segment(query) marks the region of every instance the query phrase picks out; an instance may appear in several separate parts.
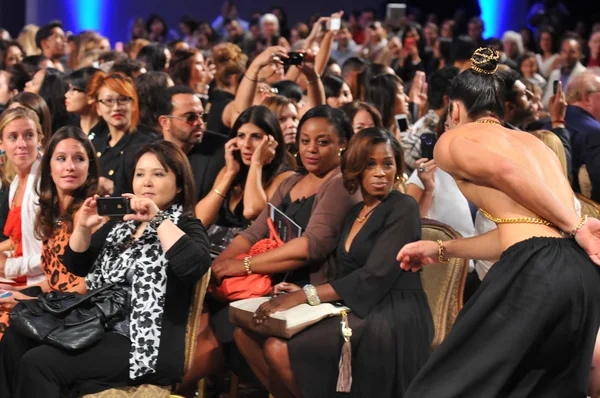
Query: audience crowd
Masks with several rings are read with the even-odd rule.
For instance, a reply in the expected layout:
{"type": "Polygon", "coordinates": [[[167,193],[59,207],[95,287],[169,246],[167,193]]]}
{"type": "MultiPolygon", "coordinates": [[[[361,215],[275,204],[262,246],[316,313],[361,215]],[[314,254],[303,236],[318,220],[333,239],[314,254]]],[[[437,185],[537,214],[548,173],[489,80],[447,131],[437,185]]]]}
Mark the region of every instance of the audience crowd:
{"type": "MultiPolygon", "coordinates": [[[[216,288],[226,279],[254,274],[266,275],[278,293],[268,309],[260,307],[258,317],[308,302],[302,288],[317,286],[321,302],[343,301],[352,310],[348,318],[353,330],[352,397],[402,397],[429,357],[434,325],[420,276],[401,269],[395,255],[404,245],[420,240],[422,217],[445,223],[467,239],[493,230],[497,225],[463,195],[454,178],[433,160],[432,144],[451,128],[452,83],[463,73],[489,73],[471,60],[481,46],[497,50],[498,97],[502,100],[501,122],[504,128],[529,132],[553,150],[575,194],[574,205],[581,215],[581,200],[600,201],[600,23],[567,25],[563,9],[534,9],[520,31],[506,31],[501,37],[483,38],[484,21],[459,9],[452,20],[409,7],[406,17],[391,21],[372,9],[312,16],[309,21],[292,24],[282,7],[254,13],[248,21],[240,18],[232,1],[224,1],[221,15],[211,22],[183,16],[176,31],[159,15],[131,20],[128,42],[116,44],[95,31],[66,32],[60,21],[25,26],[16,40],[3,35],[0,45],[0,248],[0,397],[82,396],[111,388],[148,383],[176,387],[180,395],[193,396],[199,380],[232,371],[248,384],[262,387],[278,398],[335,396],[342,342],[338,320],[327,319],[288,341],[258,336],[229,322],[229,300],[219,295],[216,288]],[[113,283],[126,292],[132,306],[126,317],[114,323],[97,344],[74,353],[34,341],[10,327],[10,312],[20,302],[51,291],[84,293],[113,283]],[[212,282],[204,304],[193,370],[183,373],[187,318],[196,284],[210,269],[212,282]],[[301,235],[263,253],[247,255],[254,244],[269,236],[270,203],[301,227],[301,235]],[[99,216],[100,197],[127,197],[132,213],[120,218],[99,216]]],[[[471,300],[496,259],[470,260],[464,300],[471,300]]],[[[589,394],[600,398],[600,370],[591,364],[592,372],[589,394]]]]}

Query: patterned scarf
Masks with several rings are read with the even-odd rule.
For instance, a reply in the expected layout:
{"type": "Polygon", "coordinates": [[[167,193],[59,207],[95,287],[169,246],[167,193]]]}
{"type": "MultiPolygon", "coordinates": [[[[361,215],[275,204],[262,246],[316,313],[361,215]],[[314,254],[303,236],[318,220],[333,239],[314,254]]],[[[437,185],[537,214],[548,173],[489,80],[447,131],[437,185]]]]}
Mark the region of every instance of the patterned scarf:
{"type": "MultiPolygon", "coordinates": [[[[129,271],[133,271],[133,278],[131,298],[130,331],[130,338],[131,342],[129,360],[130,367],[129,376],[132,380],[149,373],[155,372],[162,328],[162,319],[165,301],[167,278],[166,272],[167,262],[156,229],[148,225],[137,241],[132,238],[140,222],[128,221],[117,224],[111,231],[101,253],[95,263],[92,272],[86,277],[88,289],[97,289],[109,283],[127,284],[127,275],[129,271]]],[[[173,205],[165,211],[172,223],[177,224],[182,214],[182,205],[173,205]]]]}

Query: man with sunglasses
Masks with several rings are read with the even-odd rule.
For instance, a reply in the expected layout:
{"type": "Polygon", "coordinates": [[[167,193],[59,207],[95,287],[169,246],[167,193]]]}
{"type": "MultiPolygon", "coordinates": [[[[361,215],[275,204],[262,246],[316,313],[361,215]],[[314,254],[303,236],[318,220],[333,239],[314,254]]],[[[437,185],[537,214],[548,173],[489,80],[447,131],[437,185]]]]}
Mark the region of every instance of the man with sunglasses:
{"type": "Polygon", "coordinates": [[[187,86],[178,85],[166,89],[159,97],[157,107],[158,121],[161,127],[164,139],[175,144],[188,156],[194,175],[196,186],[196,200],[200,200],[210,191],[218,173],[224,165],[224,157],[223,150],[226,138],[206,134],[206,122],[208,114],[204,113],[202,102],[191,88],[187,86]],[[213,142],[219,140],[223,142],[213,142]]]}

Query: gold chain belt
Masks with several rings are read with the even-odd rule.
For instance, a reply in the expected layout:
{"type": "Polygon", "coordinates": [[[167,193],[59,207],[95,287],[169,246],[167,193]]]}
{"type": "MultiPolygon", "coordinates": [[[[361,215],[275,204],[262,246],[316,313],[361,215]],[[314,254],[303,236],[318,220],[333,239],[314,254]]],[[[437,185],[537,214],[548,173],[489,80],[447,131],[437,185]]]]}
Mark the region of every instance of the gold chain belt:
{"type": "Polygon", "coordinates": [[[492,216],[487,212],[479,207],[479,211],[487,218],[493,222],[497,224],[536,224],[554,227],[556,228],[551,222],[538,218],[529,217],[517,218],[497,218],[492,216]]]}

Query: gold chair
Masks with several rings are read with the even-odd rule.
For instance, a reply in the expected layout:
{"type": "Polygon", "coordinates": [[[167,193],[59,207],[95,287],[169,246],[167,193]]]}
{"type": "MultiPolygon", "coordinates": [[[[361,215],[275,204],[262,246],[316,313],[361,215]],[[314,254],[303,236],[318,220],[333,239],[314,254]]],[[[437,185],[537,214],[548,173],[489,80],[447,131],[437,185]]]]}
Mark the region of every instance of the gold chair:
{"type": "Polygon", "coordinates": [[[576,194],[577,199],[580,201],[582,208],[582,215],[588,215],[589,217],[600,218],[600,205],[587,197],[581,194],[576,194]]]}
{"type": "MultiPolygon", "coordinates": [[[[210,279],[210,268],[196,286],[193,300],[188,317],[185,340],[185,349],[184,372],[192,368],[196,346],[198,331],[204,300],[210,279]]],[[[96,394],[89,394],[82,397],[84,398],[175,398],[180,396],[171,394],[171,386],[157,386],[147,384],[135,387],[126,387],[110,389],[96,394]]]]}
{"type": "MultiPolygon", "coordinates": [[[[452,259],[444,263],[435,264],[424,266],[421,277],[431,310],[435,328],[435,332],[432,344],[432,351],[436,349],[448,334],[463,306],[463,296],[468,270],[468,259],[452,259]]],[[[422,240],[445,241],[461,238],[460,234],[450,227],[442,223],[428,219],[422,219],[422,240]]]]}

